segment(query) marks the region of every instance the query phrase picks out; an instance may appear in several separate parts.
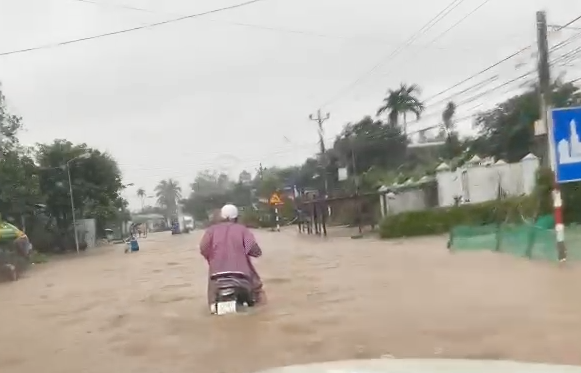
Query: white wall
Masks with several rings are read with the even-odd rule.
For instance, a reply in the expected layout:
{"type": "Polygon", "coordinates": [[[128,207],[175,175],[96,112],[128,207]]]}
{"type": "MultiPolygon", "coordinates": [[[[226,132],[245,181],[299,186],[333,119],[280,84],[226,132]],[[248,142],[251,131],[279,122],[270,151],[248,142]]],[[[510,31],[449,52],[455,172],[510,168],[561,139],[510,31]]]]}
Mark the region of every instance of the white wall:
{"type": "Polygon", "coordinates": [[[398,193],[390,199],[385,193],[384,193],[386,214],[391,215],[397,214],[402,212],[423,210],[427,208],[425,193],[423,189],[410,189],[398,193]]]}
{"type": "Polygon", "coordinates": [[[96,246],[96,219],[81,219],[76,221],[77,231],[79,235],[82,233],[84,237],[84,241],[86,242],[88,248],[92,248],[96,246]]]}
{"type": "Polygon", "coordinates": [[[380,190],[380,196],[379,194],[381,212],[382,216],[399,214],[403,212],[424,210],[428,207],[426,203],[426,194],[423,189],[417,188],[419,189],[409,189],[400,191],[396,193],[387,193],[387,190],[380,190]]]}
{"type": "Polygon", "coordinates": [[[516,196],[530,193],[534,190],[536,173],[539,166],[539,160],[534,155],[530,154],[517,163],[509,164],[502,162],[487,166],[478,164],[472,164],[458,170],[452,171],[440,166],[437,172],[439,206],[453,206],[455,202],[455,196],[461,196],[472,204],[497,199],[499,181],[503,190],[509,195],[516,196]]]}

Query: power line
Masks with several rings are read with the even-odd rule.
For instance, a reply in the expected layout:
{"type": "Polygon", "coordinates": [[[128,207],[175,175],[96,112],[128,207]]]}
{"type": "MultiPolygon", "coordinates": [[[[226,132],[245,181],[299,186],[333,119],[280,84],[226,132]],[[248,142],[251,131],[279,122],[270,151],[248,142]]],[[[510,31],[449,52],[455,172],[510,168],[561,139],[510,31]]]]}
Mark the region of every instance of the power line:
{"type": "MultiPolygon", "coordinates": [[[[533,69],[521,75],[504,82],[492,88],[480,93],[478,93],[466,99],[459,102],[458,106],[470,103],[501,89],[526,77],[534,74],[537,70],[533,69]]],[[[432,108],[448,101],[450,101],[463,94],[476,88],[481,89],[497,80],[498,74],[488,79],[480,82],[461,91],[451,95],[444,99],[440,100],[433,104],[428,105],[426,108],[432,108]]],[[[574,55],[581,53],[581,46],[575,50],[567,53],[551,61],[552,66],[556,65],[561,60],[565,58],[569,59],[573,56],[570,55],[574,51],[574,55]]],[[[418,123],[429,117],[432,117],[441,113],[439,112],[433,112],[423,115],[420,119],[407,123],[409,125],[418,123]]],[[[525,85],[534,83],[534,78],[518,85],[518,90],[522,89],[525,85]]],[[[509,91],[505,93],[511,92],[509,91]]]]}
{"type": "Polygon", "coordinates": [[[371,74],[386,62],[395,57],[422,35],[433,27],[438,23],[451,11],[461,4],[464,0],[454,0],[438,13],[408,39],[406,41],[383,58],[370,69],[361,75],[329,100],[319,107],[325,107],[335,101],[360,83],[364,79],[371,74]]]}
{"type": "Polygon", "coordinates": [[[577,17],[570,21],[564,25],[559,27],[556,31],[559,31],[566,28],[576,22],[580,20],[581,20],[581,15],[577,17]]]}
{"type": "Polygon", "coordinates": [[[489,71],[505,62],[515,57],[531,47],[531,45],[523,48],[512,54],[493,64],[480,71],[465,79],[457,83],[452,86],[441,91],[429,97],[424,101],[428,101],[443,94],[448,92],[457,87],[465,83],[482,74],[489,71]]]}
{"type": "MultiPolygon", "coordinates": [[[[0,52],[0,56],[3,56],[17,54],[39,50],[53,48],[66,45],[78,43],[111,36],[118,35],[141,30],[148,29],[181,21],[219,12],[230,10],[261,2],[266,0],[250,0],[245,2],[204,12],[183,16],[168,20],[144,25],[126,29],[100,34],[97,35],[60,42],[22,49],[4,52],[0,52]]],[[[87,3],[91,1],[83,1],[87,3]]]]}
{"type": "MultiPolygon", "coordinates": [[[[382,38],[366,37],[353,37],[338,35],[334,35],[303,30],[291,29],[270,26],[253,24],[242,22],[211,19],[205,18],[206,21],[221,23],[242,27],[252,28],[260,30],[290,34],[322,38],[338,40],[363,41],[368,42],[379,43],[386,45],[387,40],[382,38]]],[[[110,7],[123,10],[138,11],[153,14],[165,15],[175,17],[181,14],[159,11],[145,8],[129,6],[118,4],[105,3],[89,0],[68,0],[71,1],[95,5],[97,6],[110,7]]],[[[473,49],[460,48],[455,48],[453,49],[469,52],[473,51],[473,49]]],[[[448,48],[434,46],[433,49],[444,50],[448,50],[448,48]]],[[[432,47],[429,45],[416,45],[420,48],[427,48],[432,47]]]]}
{"type": "MultiPolygon", "coordinates": [[[[455,28],[459,26],[463,22],[483,7],[488,4],[491,0],[485,0],[477,6],[471,11],[460,19],[434,38],[427,44],[424,47],[424,49],[431,46],[455,28]]],[[[413,58],[417,56],[420,52],[414,54],[409,58],[403,61],[396,68],[408,62],[413,58]]],[[[462,3],[458,3],[451,9],[440,18],[440,20],[446,15],[462,3]]],[[[327,105],[335,100],[332,100],[325,104],[327,105]]],[[[472,90],[475,87],[472,87],[466,90],[472,90]]],[[[390,75],[389,73],[385,75],[390,75]]],[[[394,71],[395,69],[390,70],[394,71]]]]}
{"type": "Polygon", "coordinates": [[[431,107],[436,106],[440,104],[449,102],[450,101],[455,97],[462,94],[469,92],[475,89],[479,89],[488,85],[497,80],[498,80],[499,76],[500,75],[495,75],[491,77],[481,81],[461,91],[451,95],[434,103],[429,105],[431,107]]]}
{"type": "MultiPolygon", "coordinates": [[[[536,44],[534,43],[522,48],[508,56],[493,64],[478,72],[446,89],[431,96],[424,101],[428,101],[445,93],[450,91],[480,75],[489,71],[507,61],[517,56],[527,50],[532,48],[536,44]]],[[[553,32],[557,32],[567,27],[581,19],[581,15],[568,22],[566,25],[562,26],[553,32]]],[[[559,49],[557,48],[565,42],[563,42],[553,48],[559,49]]],[[[566,40],[565,41],[575,38],[575,35],[566,40]]]]}
{"type": "MultiPolygon", "coordinates": [[[[459,103],[459,105],[464,105],[474,101],[506,87],[511,84],[516,82],[521,79],[534,73],[534,71],[530,71],[515,78],[514,78],[486,91],[468,98],[465,100],[459,103]]],[[[309,143],[307,144],[300,144],[291,148],[293,149],[287,149],[269,153],[263,157],[251,159],[239,159],[240,163],[254,163],[265,160],[263,158],[289,154],[294,153],[298,149],[304,149],[316,147],[316,143],[309,143]]],[[[438,124],[426,126],[409,131],[407,135],[413,135],[425,131],[442,127],[439,123],[438,124]]],[[[366,141],[370,141],[383,140],[398,137],[396,136],[386,136],[363,135],[359,137],[366,141]]],[[[408,125],[418,124],[427,117],[431,117],[442,114],[439,112],[432,112],[415,121],[408,122],[408,125]]],[[[475,117],[478,114],[472,113],[454,119],[458,122],[475,117]]],[[[151,168],[153,167],[138,168],[132,167],[132,170],[142,171],[163,170],[166,168],[151,168]]],[[[197,166],[211,166],[219,163],[214,161],[212,162],[196,163],[197,166]]],[[[333,142],[338,137],[336,135],[328,138],[324,140],[333,142]]],[[[571,81],[571,83],[581,80],[581,78],[571,81]]],[[[122,166],[126,164],[118,164],[122,166]]],[[[506,94],[511,91],[507,91],[506,94]]]]}
{"type": "MultiPolygon", "coordinates": [[[[276,27],[224,20],[209,19],[205,18],[206,21],[221,23],[237,26],[251,28],[268,31],[299,35],[322,38],[340,40],[362,41],[385,44],[386,40],[381,38],[365,37],[352,37],[337,35],[333,35],[308,31],[303,30],[291,29],[276,27]]],[[[115,4],[105,3],[89,0],[68,0],[72,1],[96,5],[98,6],[111,7],[124,10],[139,11],[152,14],[160,14],[174,17],[180,15],[176,13],[171,13],[131,6],[127,6],[120,4],[115,4]]],[[[444,50],[448,48],[434,47],[438,49],[444,50]]],[[[418,45],[418,47],[427,47],[422,45],[418,45]]],[[[466,51],[471,51],[468,49],[463,49],[466,51]]]]}
{"type": "MultiPolygon", "coordinates": [[[[432,45],[443,37],[449,32],[458,26],[467,19],[487,4],[492,0],[485,0],[470,12],[464,16],[452,25],[430,41],[426,46],[427,47],[432,45]]],[[[408,59],[403,61],[400,66],[408,62],[413,58],[418,55],[421,51],[417,51],[419,52],[415,54],[408,59]]]]}
{"type": "Polygon", "coordinates": [[[430,45],[444,36],[449,32],[455,28],[483,7],[488,4],[491,0],[486,0],[483,2],[451,26],[440,34],[430,42],[427,44],[430,45]]]}
{"type": "MultiPolygon", "coordinates": [[[[259,159],[240,159],[240,163],[249,163],[262,161],[265,157],[288,154],[295,152],[298,149],[303,149],[315,147],[316,143],[310,143],[308,144],[301,144],[290,149],[276,152],[272,152],[259,159]]],[[[534,73],[536,71],[530,71],[484,92],[468,99],[460,103],[462,104],[466,104],[500,89],[525,77],[534,73]]],[[[390,136],[363,135],[359,136],[365,141],[383,141],[402,136],[402,134],[390,136]]],[[[412,135],[441,127],[440,123],[423,127],[408,132],[408,135],[412,135]]],[[[455,118],[455,121],[458,122],[473,118],[477,115],[473,113],[455,118]]],[[[146,168],[132,168],[132,170],[142,171],[163,170],[163,168],[154,168],[148,167],[146,168]]],[[[195,165],[208,166],[212,166],[216,164],[216,162],[205,162],[205,163],[195,165]]],[[[328,141],[332,141],[336,140],[338,135],[336,135],[325,140],[328,141]]],[[[417,121],[408,122],[408,125],[417,123],[426,117],[424,117],[417,121]]],[[[150,174],[149,177],[161,177],[161,174],[150,174]]],[[[581,78],[570,81],[570,84],[581,80],[581,78]]],[[[441,113],[431,113],[427,116],[432,116],[441,113]]],[[[183,174],[182,176],[189,176],[189,174],[183,174]]]]}
{"type": "MultiPolygon", "coordinates": [[[[461,94],[472,90],[476,88],[482,88],[490,84],[495,81],[498,77],[498,75],[494,75],[493,77],[477,83],[461,91],[448,96],[444,99],[440,99],[435,103],[429,105],[429,107],[435,106],[444,102],[449,101],[461,94]]],[[[456,84],[437,94],[425,100],[426,102],[442,94],[455,88],[465,82],[480,74],[476,74],[468,79],[456,84]]],[[[550,49],[552,52],[560,48],[562,44],[578,37],[575,35],[558,44],[554,47],[550,49]]],[[[571,57],[569,52],[552,61],[551,65],[565,58],[571,57]]],[[[497,63],[492,68],[497,66],[501,63],[497,63]]],[[[487,69],[487,71],[491,69],[487,69]]]]}
{"type": "MultiPolygon", "coordinates": [[[[304,149],[316,147],[316,143],[310,143],[308,144],[301,144],[288,149],[269,153],[264,157],[253,159],[240,159],[240,163],[254,163],[262,160],[266,157],[293,153],[298,149],[304,149]]],[[[534,73],[534,71],[530,71],[484,92],[469,98],[458,104],[467,104],[491,93],[507,86],[523,78],[534,73]]],[[[387,136],[363,135],[360,137],[367,141],[383,140],[398,137],[403,135],[391,136],[387,136]]],[[[440,128],[442,124],[438,124],[426,126],[408,132],[408,135],[412,135],[432,129],[440,128]]],[[[439,112],[434,112],[423,117],[416,121],[409,122],[408,125],[418,123],[427,117],[442,114],[439,112]]],[[[456,122],[472,118],[478,114],[472,113],[456,118],[456,122]]],[[[131,169],[141,171],[162,170],[165,168],[155,168],[147,167],[145,168],[133,168],[131,169]]],[[[205,163],[195,165],[210,166],[216,164],[216,162],[203,162],[205,163]]],[[[328,138],[324,141],[336,141],[337,135],[328,138]]]]}

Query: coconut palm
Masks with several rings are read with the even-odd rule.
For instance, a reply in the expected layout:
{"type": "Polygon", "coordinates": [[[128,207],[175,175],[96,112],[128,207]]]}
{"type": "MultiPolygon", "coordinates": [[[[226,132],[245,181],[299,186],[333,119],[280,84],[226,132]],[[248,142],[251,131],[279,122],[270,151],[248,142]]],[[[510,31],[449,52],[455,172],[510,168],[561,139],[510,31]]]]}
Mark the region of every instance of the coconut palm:
{"type": "Polygon", "coordinates": [[[442,114],[442,128],[446,134],[446,137],[450,137],[450,135],[454,132],[455,128],[455,124],[453,120],[456,110],[457,106],[453,101],[449,101],[446,107],[442,114]]]}
{"type": "Polygon", "coordinates": [[[139,198],[141,199],[142,210],[143,212],[144,206],[144,200],[146,196],[146,192],[143,188],[139,188],[136,193],[139,198]]]}
{"type": "Polygon", "coordinates": [[[388,111],[388,123],[392,125],[398,125],[400,116],[403,117],[403,131],[406,136],[407,134],[407,114],[412,113],[419,119],[424,109],[424,105],[418,97],[421,93],[421,89],[417,84],[408,85],[403,82],[397,90],[389,90],[383,101],[385,103],[378,109],[377,114],[378,116],[388,111]]]}
{"type": "Polygon", "coordinates": [[[179,182],[174,180],[170,178],[170,179],[160,181],[158,185],[155,187],[155,191],[158,205],[166,209],[167,213],[171,215],[177,213],[177,205],[178,201],[182,199],[181,191],[181,187],[179,186],[179,182]]]}
{"type": "Polygon", "coordinates": [[[456,155],[459,150],[458,138],[455,129],[455,124],[453,119],[457,108],[456,104],[451,100],[446,106],[442,114],[442,121],[440,133],[440,137],[444,139],[446,143],[445,149],[446,159],[452,159],[456,155]]]}

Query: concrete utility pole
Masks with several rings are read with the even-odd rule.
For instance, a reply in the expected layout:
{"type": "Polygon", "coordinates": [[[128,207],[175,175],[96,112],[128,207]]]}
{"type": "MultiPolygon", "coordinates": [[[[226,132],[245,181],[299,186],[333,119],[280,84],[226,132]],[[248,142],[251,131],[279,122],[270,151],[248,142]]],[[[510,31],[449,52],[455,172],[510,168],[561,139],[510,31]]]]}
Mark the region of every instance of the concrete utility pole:
{"type": "Polygon", "coordinates": [[[566,252],[564,226],[562,210],[562,200],[558,182],[557,182],[555,173],[556,167],[554,156],[554,149],[552,149],[553,130],[552,125],[549,120],[549,112],[551,108],[551,92],[550,69],[548,39],[548,29],[546,15],[545,11],[539,11],[536,15],[538,50],[538,68],[540,99],[540,119],[545,130],[546,141],[543,141],[542,162],[544,166],[549,166],[553,172],[553,201],[557,250],[559,260],[562,261],[566,260],[566,252]]]}
{"type": "Polygon", "coordinates": [[[355,194],[357,203],[358,223],[358,227],[359,235],[363,234],[362,233],[362,210],[360,194],[360,182],[359,177],[357,174],[356,160],[355,151],[355,140],[352,135],[350,139],[351,155],[352,171],[355,187],[355,194]]]}
{"type": "Polygon", "coordinates": [[[542,136],[541,159],[544,166],[551,167],[550,158],[550,142],[548,116],[548,112],[550,107],[551,91],[548,39],[548,32],[546,14],[543,10],[536,13],[537,31],[538,55],[538,75],[539,79],[540,105],[540,120],[546,130],[542,136]]]}
{"type": "Polygon", "coordinates": [[[319,144],[320,148],[321,158],[323,173],[324,182],[325,194],[325,198],[329,197],[328,196],[328,180],[327,171],[328,161],[326,157],[326,149],[324,139],[324,132],[323,123],[330,118],[330,113],[326,113],[324,117],[322,116],[320,108],[316,115],[310,114],[309,119],[316,122],[318,126],[319,144]]]}

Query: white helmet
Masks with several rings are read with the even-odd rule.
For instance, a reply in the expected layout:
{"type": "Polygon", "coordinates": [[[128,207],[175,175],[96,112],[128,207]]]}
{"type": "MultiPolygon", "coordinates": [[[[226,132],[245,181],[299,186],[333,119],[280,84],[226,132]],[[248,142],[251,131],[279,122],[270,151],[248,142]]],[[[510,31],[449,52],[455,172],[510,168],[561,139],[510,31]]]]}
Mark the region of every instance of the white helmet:
{"type": "Polygon", "coordinates": [[[232,220],[236,219],[238,216],[238,210],[236,206],[232,204],[227,204],[222,207],[221,212],[221,216],[223,219],[232,220]]]}

